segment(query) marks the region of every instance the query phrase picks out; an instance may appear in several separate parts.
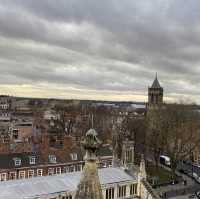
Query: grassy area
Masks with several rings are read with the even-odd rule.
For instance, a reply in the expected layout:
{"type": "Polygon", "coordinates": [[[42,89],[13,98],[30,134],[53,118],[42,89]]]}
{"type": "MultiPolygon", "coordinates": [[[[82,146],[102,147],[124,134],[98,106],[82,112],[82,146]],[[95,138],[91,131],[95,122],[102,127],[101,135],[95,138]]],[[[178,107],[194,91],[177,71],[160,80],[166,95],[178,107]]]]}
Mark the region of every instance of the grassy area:
{"type": "Polygon", "coordinates": [[[148,167],[146,168],[149,181],[152,182],[152,179],[156,179],[154,180],[158,182],[155,184],[163,184],[171,182],[171,178],[172,180],[171,176],[172,176],[171,172],[168,171],[160,167],[157,168],[156,166],[151,164],[147,164],[146,166],[148,167]]]}

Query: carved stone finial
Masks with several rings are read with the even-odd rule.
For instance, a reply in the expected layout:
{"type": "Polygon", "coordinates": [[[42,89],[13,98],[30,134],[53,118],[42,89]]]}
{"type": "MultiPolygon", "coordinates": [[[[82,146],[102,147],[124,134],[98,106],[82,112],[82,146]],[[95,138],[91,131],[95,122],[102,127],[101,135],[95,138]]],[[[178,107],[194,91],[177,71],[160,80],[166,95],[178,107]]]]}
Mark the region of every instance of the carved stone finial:
{"type": "Polygon", "coordinates": [[[100,145],[101,145],[101,141],[97,138],[97,133],[94,129],[90,129],[86,134],[85,138],[81,143],[84,148],[86,151],[86,153],[84,159],[87,160],[96,160],[96,152],[100,145]]]}
{"type": "Polygon", "coordinates": [[[103,199],[103,198],[100,181],[99,180],[98,172],[96,162],[96,152],[99,147],[101,143],[97,137],[97,133],[94,129],[90,129],[86,134],[85,138],[81,143],[86,151],[85,160],[85,164],[81,180],[78,186],[78,189],[75,196],[75,199],[103,199]]]}

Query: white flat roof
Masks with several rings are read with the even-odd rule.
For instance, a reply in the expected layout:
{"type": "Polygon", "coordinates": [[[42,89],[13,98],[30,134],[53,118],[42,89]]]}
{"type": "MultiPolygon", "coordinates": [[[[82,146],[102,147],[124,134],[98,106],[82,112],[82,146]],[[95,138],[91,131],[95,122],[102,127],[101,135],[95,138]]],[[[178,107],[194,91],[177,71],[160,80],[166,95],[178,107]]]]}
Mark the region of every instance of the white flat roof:
{"type": "MultiPolygon", "coordinates": [[[[72,173],[68,173],[59,175],[51,176],[38,177],[27,179],[20,180],[16,180],[0,182],[0,199],[22,199],[36,196],[45,195],[62,192],[75,192],[80,181],[81,177],[81,172],[74,172],[72,173]]],[[[129,175],[122,169],[120,168],[104,168],[98,170],[101,185],[111,184],[119,182],[137,181],[137,178],[129,175]]]]}

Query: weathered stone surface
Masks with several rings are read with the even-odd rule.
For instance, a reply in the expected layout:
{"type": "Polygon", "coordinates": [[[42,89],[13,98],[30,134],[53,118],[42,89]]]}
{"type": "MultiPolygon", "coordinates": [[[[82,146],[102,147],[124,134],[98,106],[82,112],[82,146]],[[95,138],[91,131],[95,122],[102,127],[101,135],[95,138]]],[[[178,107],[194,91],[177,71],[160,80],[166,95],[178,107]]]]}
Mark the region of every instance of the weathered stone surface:
{"type": "Polygon", "coordinates": [[[103,199],[101,188],[97,171],[96,162],[94,161],[87,161],[84,168],[83,173],[83,175],[80,183],[78,187],[78,190],[76,194],[75,199],[103,199]]]}
{"type": "Polygon", "coordinates": [[[86,155],[85,158],[86,162],[84,168],[82,177],[79,186],[78,184],[78,189],[76,194],[75,199],[103,199],[101,187],[97,170],[96,161],[96,151],[98,148],[100,144],[100,141],[98,140],[96,131],[92,129],[90,129],[86,134],[84,141],[82,141],[82,144],[86,151],[86,155]]]}

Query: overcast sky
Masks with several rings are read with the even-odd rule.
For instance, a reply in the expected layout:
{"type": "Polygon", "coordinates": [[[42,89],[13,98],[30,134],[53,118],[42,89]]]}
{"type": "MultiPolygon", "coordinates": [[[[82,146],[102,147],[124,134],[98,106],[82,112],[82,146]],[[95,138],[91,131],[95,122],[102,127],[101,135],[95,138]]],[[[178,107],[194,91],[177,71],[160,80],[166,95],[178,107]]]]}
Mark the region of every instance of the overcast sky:
{"type": "Polygon", "coordinates": [[[91,99],[147,101],[147,88],[151,85],[157,71],[159,80],[165,91],[165,101],[173,100],[200,103],[200,0],[185,1],[181,0],[140,0],[136,1],[130,0],[0,0],[0,93],[21,96],[91,99]]]}

